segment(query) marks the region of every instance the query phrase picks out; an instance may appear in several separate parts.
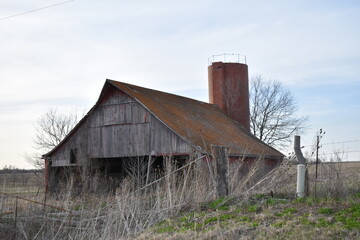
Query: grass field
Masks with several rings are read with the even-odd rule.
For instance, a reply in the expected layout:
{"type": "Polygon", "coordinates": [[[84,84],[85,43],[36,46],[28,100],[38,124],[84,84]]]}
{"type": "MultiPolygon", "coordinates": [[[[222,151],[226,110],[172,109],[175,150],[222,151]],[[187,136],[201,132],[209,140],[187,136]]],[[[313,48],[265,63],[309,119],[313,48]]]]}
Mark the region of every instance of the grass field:
{"type": "MultiPolygon", "coordinates": [[[[12,195],[0,194],[0,239],[78,239],[82,240],[95,239],[103,240],[108,239],[292,239],[360,239],[360,163],[345,163],[324,163],[319,166],[318,180],[314,180],[315,166],[309,166],[309,197],[300,200],[295,197],[296,166],[286,163],[250,187],[245,183],[253,181],[252,176],[257,170],[249,171],[249,176],[244,176],[244,183],[230,182],[230,197],[214,199],[213,190],[209,180],[200,173],[193,174],[190,169],[183,169],[182,175],[169,175],[152,186],[142,191],[138,191],[132,181],[127,179],[116,192],[108,195],[85,194],[75,195],[69,186],[58,195],[46,196],[43,191],[43,182],[37,172],[0,173],[0,192],[12,195]],[[317,186],[317,197],[313,195],[315,182],[317,186]]],[[[173,172],[172,166],[166,166],[167,172],[173,172]]]]}
{"type": "Polygon", "coordinates": [[[140,235],[135,239],[360,239],[360,194],[356,194],[344,201],[339,200],[306,198],[302,200],[272,197],[261,194],[253,196],[245,201],[240,199],[233,198],[225,199],[224,198],[201,204],[196,210],[189,212],[182,212],[176,217],[162,221],[140,235]]]}

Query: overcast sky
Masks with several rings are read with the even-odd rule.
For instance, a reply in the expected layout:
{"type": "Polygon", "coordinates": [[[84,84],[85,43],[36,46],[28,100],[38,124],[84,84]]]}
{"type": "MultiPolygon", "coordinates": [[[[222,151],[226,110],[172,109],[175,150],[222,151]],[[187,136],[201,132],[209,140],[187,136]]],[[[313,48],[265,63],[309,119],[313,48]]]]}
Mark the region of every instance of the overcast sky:
{"type": "MultiPolygon", "coordinates": [[[[291,90],[299,104],[299,114],[309,116],[309,129],[302,139],[303,145],[311,145],[318,129],[323,128],[326,132],[323,141],[322,153],[329,157],[333,149],[347,152],[346,160],[360,160],[360,0],[350,0],[244,1],[240,0],[228,1],[196,0],[166,1],[158,0],[108,1],[78,0],[15,17],[10,16],[64,2],[60,0],[0,0],[0,169],[5,165],[31,168],[22,155],[32,152],[34,133],[33,123],[51,106],[65,112],[77,107],[89,108],[96,102],[106,78],[112,79],[207,101],[207,73],[208,57],[214,54],[227,53],[246,54],[250,77],[261,73],[266,79],[277,79],[291,90]]],[[[303,149],[311,152],[311,146],[303,149]]]]}

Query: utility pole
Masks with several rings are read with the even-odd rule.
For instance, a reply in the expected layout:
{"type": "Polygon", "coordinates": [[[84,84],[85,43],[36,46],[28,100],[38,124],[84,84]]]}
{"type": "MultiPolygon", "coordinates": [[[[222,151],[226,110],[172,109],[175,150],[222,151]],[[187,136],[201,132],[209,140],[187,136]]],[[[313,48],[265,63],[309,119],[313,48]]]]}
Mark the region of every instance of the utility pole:
{"type": "Polygon", "coordinates": [[[318,166],[319,160],[318,156],[319,148],[319,139],[320,139],[319,135],[317,135],[316,146],[316,168],[315,177],[315,181],[317,180],[318,176],[318,166]]]}
{"type": "Polygon", "coordinates": [[[323,133],[322,128],[321,128],[319,132],[317,133],[316,144],[316,162],[315,179],[315,183],[314,194],[316,199],[317,190],[317,186],[318,172],[319,156],[319,148],[321,147],[320,145],[320,141],[324,134],[325,134],[325,130],[323,133]]]}

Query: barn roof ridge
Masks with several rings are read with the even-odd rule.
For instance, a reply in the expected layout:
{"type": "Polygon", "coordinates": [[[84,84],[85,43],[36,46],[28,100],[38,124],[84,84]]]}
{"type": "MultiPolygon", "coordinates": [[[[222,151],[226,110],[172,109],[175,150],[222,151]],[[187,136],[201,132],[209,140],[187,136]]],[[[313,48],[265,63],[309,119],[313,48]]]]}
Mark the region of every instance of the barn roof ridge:
{"type": "MultiPolygon", "coordinates": [[[[206,104],[215,106],[217,105],[213,104],[199,100],[192,98],[184,96],[177,94],[167,92],[151,88],[145,87],[140,86],[132,84],[125,82],[115,80],[111,79],[106,79],[107,82],[112,83],[119,83],[125,86],[131,90],[137,90],[134,88],[138,88],[145,89],[151,91],[158,92],[164,94],[170,95],[181,98],[196,102],[200,103],[201,104],[206,104]]],[[[112,84],[115,85],[116,87],[116,84],[112,84]]]]}

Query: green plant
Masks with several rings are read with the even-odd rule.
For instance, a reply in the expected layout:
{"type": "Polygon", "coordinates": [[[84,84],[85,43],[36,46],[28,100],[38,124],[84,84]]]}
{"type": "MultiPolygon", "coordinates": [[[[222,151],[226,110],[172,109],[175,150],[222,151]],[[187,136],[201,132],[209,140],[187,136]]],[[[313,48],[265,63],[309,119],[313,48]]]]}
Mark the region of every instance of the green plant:
{"type": "Polygon", "coordinates": [[[266,201],[267,206],[268,205],[274,205],[278,202],[274,199],[272,198],[268,199],[266,201]]]}
{"type": "Polygon", "coordinates": [[[81,209],[83,207],[79,204],[75,204],[77,205],[74,205],[72,209],[75,211],[77,211],[81,209]]]}
{"type": "Polygon", "coordinates": [[[352,195],[352,197],[356,199],[356,198],[360,199],[360,192],[358,192],[352,195]]]}
{"type": "Polygon", "coordinates": [[[188,222],[184,224],[183,224],[179,231],[187,231],[189,230],[194,231],[196,228],[196,223],[194,222],[188,222]]]}
{"type": "Polygon", "coordinates": [[[209,208],[213,210],[220,210],[225,211],[229,210],[229,206],[228,205],[229,198],[221,197],[217,199],[208,203],[207,206],[209,208]]]}
{"type": "Polygon", "coordinates": [[[291,208],[287,208],[282,211],[282,212],[275,214],[275,216],[283,217],[284,216],[291,216],[292,214],[297,212],[297,209],[293,208],[289,207],[291,208]]]}
{"type": "Polygon", "coordinates": [[[235,218],[234,217],[234,215],[230,214],[224,214],[220,215],[219,219],[222,221],[226,221],[227,220],[235,218]]]}
{"type": "Polygon", "coordinates": [[[312,197],[308,197],[304,198],[297,198],[292,201],[292,202],[296,204],[300,204],[304,203],[310,206],[312,206],[320,202],[320,199],[312,197]]]}
{"type": "Polygon", "coordinates": [[[254,222],[250,225],[254,228],[258,227],[259,225],[260,224],[256,221],[254,222]]]}
{"type": "Polygon", "coordinates": [[[332,224],[331,222],[323,218],[320,218],[316,221],[315,226],[315,227],[319,227],[318,228],[322,227],[326,227],[332,224]]]}
{"type": "Polygon", "coordinates": [[[265,198],[265,194],[256,194],[255,197],[257,199],[264,199],[265,198]]]}
{"type": "Polygon", "coordinates": [[[286,224],[285,221],[278,221],[272,224],[271,225],[277,228],[281,228],[282,227],[286,224]]]}
{"type": "Polygon", "coordinates": [[[196,213],[192,212],[189,213],[179,218],[180,223],[181,222],[186,222],[190,220],[188,219],[191,219],[195,217],[196,215],[196,213]]]}
{"type": "Polygon", "coordinates": [[[312,223],[309,219],[308,216],[304,216],[306,215],[302,216],[299,218],[300,223],[304,225],[310,225],[312,223]]]}
{"type": "Polygon", "coordinates": [[[324,207],[326,208],[320,208],[318,211],[318,213],[322,214],[326,214],[329,215],[335,212],[334,211],[332,208],[328,208],[324,207]]]}
{"type": "Polygon", "coordinates": [[[218,221],[218,217],[213,216],[215,217],[210,217],[204,220],[204,225],[206,225],[210,223],[218,221]]]}
{"type": "Polygon", "coordinates": [[[252,205],[248,207],[247,210],[249,212],[260,212],[261,208],[260,206],[256,205],[252,205]]]}
{"type": "Polygon", "coordinates": [[[284,204],[287,202],[287,201],[283,199],[278,199],[270,198],[266,200],[266,204],[269,205],[284,204]]]}
{"type": "Polygon", "coordinates": [[[165,226],[161,227],[158,227],[156,230],[157,233],[171,233],[176,231],[176,229],[172,226],[165,226]]]}
{"type": "Polygon", "coordinates": [[[239,216],[235,218],[236,221],[241,222],[250,222],[251,220],[251,218],[247,216],[239,216]]]}
{"type": "Polygon", "coordinates": [[[360,231],[360,203],[355,203],[357,204],[354,204],[350,207],[341,211],[339,211],[336,215],[335,219],[343,223],[345,228],[350,229],[359,229],[360,231]]]}

